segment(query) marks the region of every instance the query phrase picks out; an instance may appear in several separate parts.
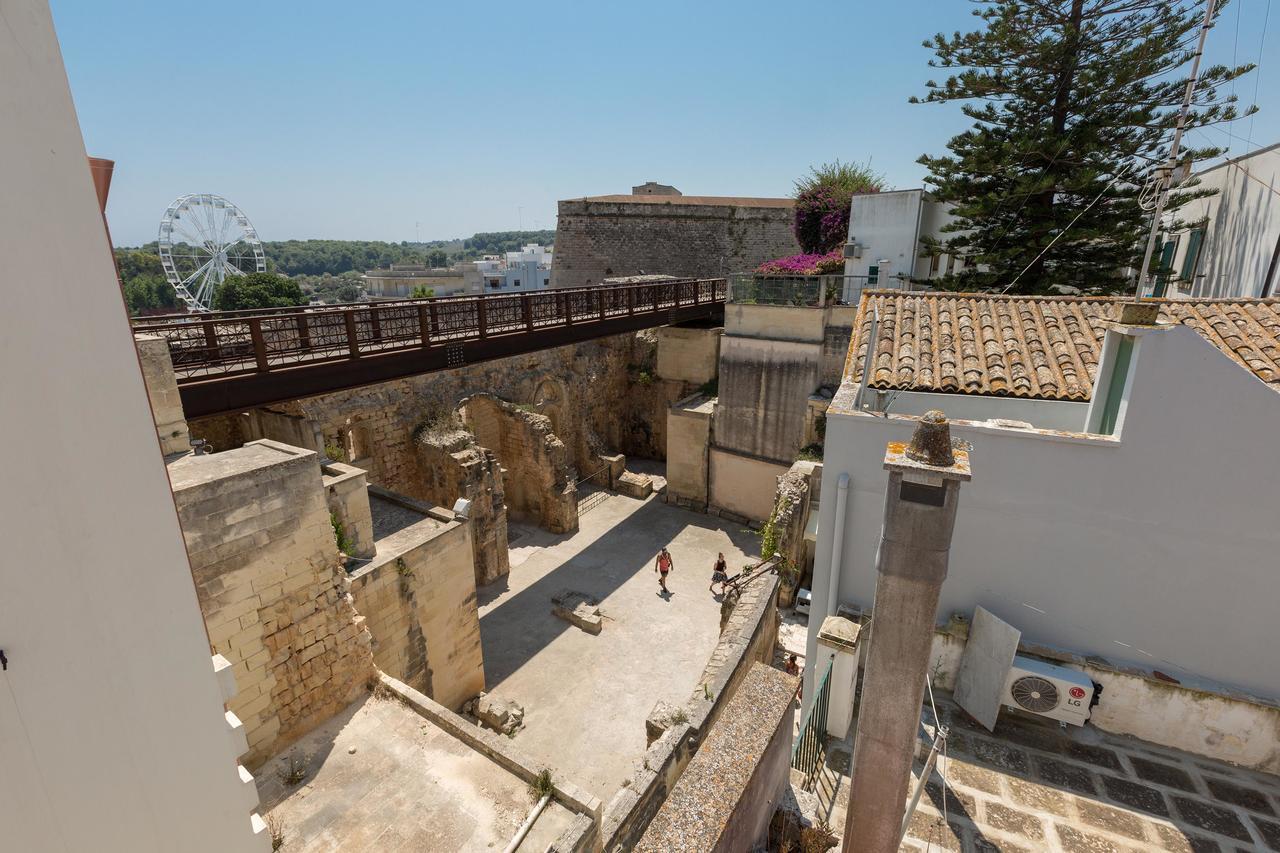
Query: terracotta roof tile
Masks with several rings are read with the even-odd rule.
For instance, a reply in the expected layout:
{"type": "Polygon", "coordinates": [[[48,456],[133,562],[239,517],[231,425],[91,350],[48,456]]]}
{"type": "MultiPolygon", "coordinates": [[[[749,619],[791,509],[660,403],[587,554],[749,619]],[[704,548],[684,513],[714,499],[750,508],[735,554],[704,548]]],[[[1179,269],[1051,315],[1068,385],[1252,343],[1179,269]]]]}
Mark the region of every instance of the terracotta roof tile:
{"type": "MultiPolygon", "coordinates": [[[[914,293],[869,291],[862,298],[848,371],[853,381],[860,381],[875,307],[881,312],[869,386],[882,389],[915,390],[1086,402],[1090,396],[1107,323],[1118,317],[1117,298],[1003,296],[994,294],[914,293]]],[[[1160,321],[1188,325],[1234,361],[1280,391],[1280,298],[1256,299],[1162,300],[1160,321]]]]}

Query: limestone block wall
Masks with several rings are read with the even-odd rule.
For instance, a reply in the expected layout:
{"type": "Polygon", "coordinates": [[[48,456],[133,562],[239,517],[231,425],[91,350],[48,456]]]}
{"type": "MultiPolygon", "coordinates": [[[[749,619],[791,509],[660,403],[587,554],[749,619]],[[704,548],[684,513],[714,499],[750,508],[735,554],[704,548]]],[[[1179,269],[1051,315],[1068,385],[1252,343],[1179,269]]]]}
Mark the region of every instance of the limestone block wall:
{"type": "Polygon", "coordinates": [[[219,449],[233,448],[256,436],[289,442],[306,435],[316,435],[304,447],[327,446],[342,450],[346,461],[367,469],[370,482],[415,498],[445,502],[422,492],[415,434],[424,424],[441,422],[466,397],[486,392],[545,414],[552,420],[552,431],[569,448],[572,464],[589,473],[589,461],[606,452],[656,459],[665,459],[665,427],[667,407],[693,390],[687,383],[656,377],[657,332],[644,330],[374,385],[311,397],[268,407],[269,417],[259,417],[253,436],[246,434],[245,417],[225,415],[195,420],[192,434],[210,440],[219,449]]]}
{"type": "Polygon", "coordinates": [[[191,450],[187,424],[173,369],[167,341],[161,337],[149,335],[135,335],[136,347],[162,451],[166,455],[185,452],[191,450]]]}
{"type": "Polygon", "coordinates": [[[554,533],[570,532],[578,527],[575,487],[576,473],[563,442],[552,433],[550,418],[534,412],[523,410],[490,394],[479,394],[464,400],[459,409],[463,421],[480,445],[493,451],[504,469],[505,496],[509,512],[535,522],[554,533]]]}
{"type": "Polygon", "coordinates": [[[342,463],[326,462],[322,465],[322,484],[325,491],[327,508],[340,524],[349,545],[349,555],[360,559],[374,556],[375,548],[373,523],[370,508],[366,475],[363,470],[342,463]]]}
{"type": "Polygon", "coordinates": [[[694,385],[701,385],[715,379],[718,373],[719,349],[723,328],[707,328],[667,326],[658,329],[657,374],[664,379],[682,381],[694,385]]]}
{"type": "Polygon", "coordinates": [[[365,619],[373,640],[373,658],[379,669],[455,711],[484,689],[484,675],[472,558],[471,529],[467,523],[456,520],[445,522],[427,517],[378,541],[377,557],[351,574],[351,587],[356,609],[365,619]]]}
{"type": "Polygon", "coordinates": [[[697,850],[702,851],[740,851],[758,848],[787,785],[795,706],[793,700],[799,679],[756,662],[729,703],[721,720],[710,732],[634,850],[645,851],[697,850]]]}
{"type": "Polygon", "coordinates": [[[715,399],[699,394],[680,401],[671,407],[668,414],[667,441],[667,501],[698,511],[705,511],[708,505],[709,459],[712,419],[716,404],[715,399]]]}
{"type": "Polygon", "coordinates": [[[660,273],[683,277],[717,277],[753,269],[764,261],[800,251],[792,231],[793,207],[782,200],[768,200],[768,207],[753,199],[701,201],[696,197],[638,197],[634,199],[623,196],[606,200],[578,199],[559,202],[551,287],[579,287],[597,284],[607,277],[660,273]]]}
{"type": "MultiPolygon", "coordinates": [[[[762,522],[767,520],[773,512],[777,478],[786,473],[788,466],[774,461],[732,452],[714,445],[709,450],[709,511],[718,516],[733,520],[762,522]]],[[[718,418],[715,426],[718,443],[718,418]]]]}
{"type": "Polygon", "coordinates": [[[244,763],[252,769],[342,709],[362,692],[375,673],[368,632],[355,611],[335,543],[316,453],[262,440],[225,453],[182,457],[169,464],[170,478],[212,651],[231,661],[239,691],[228,707],[242,720],[250,747],[244,763]]]}
{"type": "Polygon", "coordinates": [[[729,450],[789,464],[795,459],[802,444],[807,402],[819,384],[821,365],[821,344],[802,342],[727,336],[722,340],[718,402],[715,426],[716,445],[729,450]]]}

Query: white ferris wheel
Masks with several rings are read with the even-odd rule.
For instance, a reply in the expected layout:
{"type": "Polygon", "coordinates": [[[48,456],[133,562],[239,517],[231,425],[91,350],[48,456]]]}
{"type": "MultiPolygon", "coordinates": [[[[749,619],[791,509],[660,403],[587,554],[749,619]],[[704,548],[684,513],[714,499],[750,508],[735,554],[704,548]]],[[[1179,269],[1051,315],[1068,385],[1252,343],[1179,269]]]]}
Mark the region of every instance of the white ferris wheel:
{"type": "Polygon", "coordinates": [[[215,291],[226,277],[266,271],[265,256],[257,233],[243,212],[230,201],[216,194],[186,194],[176,199],[167,209],[159,225],[158,250],[166,278],[190,311],[208,311],[215,291]]]}

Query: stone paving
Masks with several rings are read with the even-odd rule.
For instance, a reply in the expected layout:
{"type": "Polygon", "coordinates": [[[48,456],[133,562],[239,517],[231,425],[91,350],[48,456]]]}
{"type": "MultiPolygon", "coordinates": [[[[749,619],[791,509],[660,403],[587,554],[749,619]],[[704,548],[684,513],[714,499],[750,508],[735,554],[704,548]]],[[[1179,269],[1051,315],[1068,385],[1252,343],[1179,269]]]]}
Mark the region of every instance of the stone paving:
{"type": "MultiPolygon", "coordinates": [[[[320,853],[324,851],[490,851],[504,848],[533,806],[527,783],[432,724],[399,701],[370,697],[357,702],[255,772],[260,799],[268,821],[281,827],[285,838],[281,853],[320,853]],[[305,778],[293,785],[284,778],[292,757],[306,767],[305,778]]],[[[555,801],[541,815],[519,850],[542,851],[570,825],[574,815],[555,801]]]]}
{"type": "Polygon", "coordinates": [[[579,518],[579,530],[571,535],[555,535],[520,527],[512,551],[512,570],[508,578],[477,590],[487,690],[495,699],[515,701],[525,709],[524,726],[514,734],[513,745],[607,802],[640,766],[647,746],[645,720],[659,700],[681,704],[691,695],[716,647],[720,630],[720,597],[707,589],[717,552],[723,552],[734,572],[751,560],[759,537],[737,525],[667,505],[656,494],[643,501],[616,494],[579,518]],[[587,633],[554,615],[552,598],[568,589],[598,600],[604,623],[599,634],[587,633]],[[653,562],[661,546],[668,545],[676,565],[668,583],[672,594],[660,595],[653,562]]]}
{"type": "MultiPolygon", "coordinates": [[[[903,851],[1061,851],[1065,853],[1099,853],[1161,850],[1206,853],[1280,849],[1280,778],[1086,727],[1063,730],[1056,725],[1002,711],[995,735],[987,732],[950,702],[939,700],[939,712],[949,726],[948,761],[940,762],[951,788],[944,803],[936,772],[910,825],[903,851]]],[[[842,831],[848,795],[848,778],[840,775],[831,826],[842,831]]],[[[834,754],[831,763],[847,762],[847,755],[834,754]]],[[[930,723],[933,715],[926,709],[924,722],[930,723]]]]}

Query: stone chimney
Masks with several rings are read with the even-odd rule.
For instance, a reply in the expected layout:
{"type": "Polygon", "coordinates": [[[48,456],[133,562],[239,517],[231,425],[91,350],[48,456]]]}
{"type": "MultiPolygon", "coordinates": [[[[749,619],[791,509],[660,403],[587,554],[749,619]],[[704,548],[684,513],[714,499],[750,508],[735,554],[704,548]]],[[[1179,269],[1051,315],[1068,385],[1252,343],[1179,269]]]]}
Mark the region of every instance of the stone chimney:
{"type": "Polygon", "coordinates": [[[862,698],[856,731],[851,788],[842,849],[862,853],[893,853],[899,849],[900,835],[935,626],[938,598],[946,575],[960,484],[971,479],[968,452],[953,448],[947,418],[936,409],[921,417],[910,445],[889,442],[883,464],[889,473],[882,530],[877,555],[877,580],[862,698]]]}

